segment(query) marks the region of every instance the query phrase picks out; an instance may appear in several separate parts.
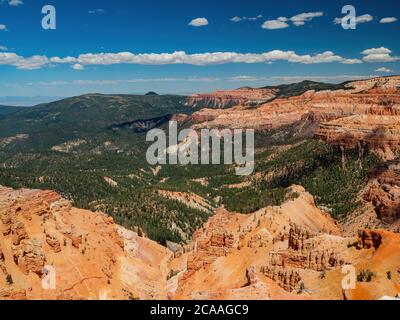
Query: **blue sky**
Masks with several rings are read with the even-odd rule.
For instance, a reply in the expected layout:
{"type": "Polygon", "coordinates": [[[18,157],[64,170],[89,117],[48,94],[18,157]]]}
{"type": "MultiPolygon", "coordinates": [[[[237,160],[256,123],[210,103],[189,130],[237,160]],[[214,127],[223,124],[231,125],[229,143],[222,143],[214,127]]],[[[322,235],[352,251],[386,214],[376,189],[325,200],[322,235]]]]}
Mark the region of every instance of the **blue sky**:
{"type": "Polygon", "coordinates": [[[376,75],[400,74],[400,47],[399,43],[400,21],[400,5],[398,1],[305,1],[282,0],[278,1],[258,0],[198,0],[194,1],[166,0],[141,1],[133,0],[95,1],[61,0],[0,0],[0,97],[11,96],[70,96],[91,92],[114,93],[144,93],[151,90],[163,93],[187,94],[244,86],[257,86],[300,81],[305,78],[330,82],[337,82],[376,75]],[[345,16],[340,12],[345,4],[353,4],[359,18],[356,30],[344,30],[341,25],[333,23],[335,18],[345,16]],[[48,3],[56,8],[56,30],[43,30],[41,8],[48,3]]]}

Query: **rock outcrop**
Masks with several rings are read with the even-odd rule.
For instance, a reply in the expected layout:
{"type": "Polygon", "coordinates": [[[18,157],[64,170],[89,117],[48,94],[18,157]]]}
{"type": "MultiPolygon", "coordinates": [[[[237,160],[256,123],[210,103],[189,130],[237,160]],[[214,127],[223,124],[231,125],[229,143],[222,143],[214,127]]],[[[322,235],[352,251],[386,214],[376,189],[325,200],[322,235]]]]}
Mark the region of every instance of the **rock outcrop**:
{"type": "Polygon", "coordinates": [[[252,108],[246,107],[244,102],[237,103],[232,107],[224,110],[212,109],[205,103],[202,110],[194,113],[191,118],[194,123],[193,129],[210,128],[250,128],[258,131],[271,130],[295,125],[297,123],[302,123],[310,127],[316,139],[320,139],[345,148],[353,148],[357,147],[366,151],[370,149],[386,159],[394,159],[396,153],[400,148],[400,76],[394,76],[353,82],[348,83],[345,90],[308,91],[301,95],[288,98],[277,98],[271,101],[252,108]]]}
{"type": "Polygon", "coordinates": [[[370,269],[376,276],[373,280],[386,285],[373,287],[358,283],[356,291],[346,292],[346,298],[353,299],[367,298],[371,299],[385,295],[392,295],[400,289],[395,276],[400,267],[400,256],[395,254],[400,248],[400,235],[382,230],[361,230],[356,237],[343,237],[337,224],[326,214],[316,207],[312,197],[302,187],[292,186],[292,191],[297,193],[299,197],[287,201],[279,207],[268,207],[251,214],[244,215],[220,209],[195,233],[193,243],[186,246],[169,243],[174,252],[140,236],[133,230],[128,230],[116,225],[113,219],[103,214],[77,209],[54,192],[34,190],[16,190],[0,187],[0,227],[9,226],[10,232],[0,233],[0,299],[250,299],[343,299],[341,266],[352,264],[358,272],[370,269]],[[386,277],[389,273],[393,275],[392,281],[386,277]]]}
{"type": "Polygon", "coordinates": [[[281,267],[274,267],[266,266],[261,268],[261,272],[268,277],[279,284],[285,291],[291,292],[300,290],[300,285],[302,278],[297,270],[286,270],[281,267]]]}
{"type": "Polygon", "coordinates": [[[382,243],[382,236],[378,231],[370,230],[359,230],[358,235],[357,248],[362,249],[369,249],[371,248],[378,249],[382,243]]]}
{"type": "Polygon", "coordinates": [[[195,244],[195,250],[187,256],[187,271],[184,276],[184,278],[188,278],[200,269],[204,268],[211,264],[220,257],[226,257],[234,248],[237,240],[232,233],[224,229],[224,224],[230,218],[226,215],[219,215],[211,217],[203,229],[198,230],[194,235],[193,240],[195,244]]]}
{"type": "Polygon", "coordinates": [[[243,88],[240,88],[236,90],[232,90],[218,91],[214,93],[208,94],[195,94],[187,98],[185,104],[192,107],[201,108],[208,108],[223,109],[228,108],[239,105],[253,105],[263,103],[272,99],[276,96],[277,89],[262,89],[264,88],[257,89],[247,87],[243,88]]]}
{"type": "MultiPolygon", "coordinates": [[[[388,258],[389,250],[400,250],[400,235],[379,230],[362,230],[357,237],[343,237],[340,230],[333,220],[315,206],[313,198],[300,187],[293,186],[300,197],[286,202],[281,207],[269,207],[247,215],[231,213],[221,209],[200,229],[196,233],[194,250],[184,254],[172,262],[175,266],[178,262],[181,266],[177,285],[169,296],[173,299],[227,299],[231,298],[268,299],[343,299],[342,278],[342,266],[353,265],[358,272],[369,269],[380,274],[379,281],[386,278],[386,272],[400,267],[400,257],[394,254],[388,258]]],[[[398,283],[394,280],[385,284],[389,294],[398,289],[398,283]]],[[[359,289],[357,297],[366,297],[366,291],[359,289]]]]}
{"type": "Polygon", "coordinates": [[[369,180],[370,181],[363,199],[372,203],[374,207],[377,217],[384,222],[389,223],[394,222],[400,218],[400,161],[394,161],[385,164],[370,175],[369,180]]]}
{"type": "Polygon", "coordinates": [[[0,187],[0,225],[2,232],[0,236],[0,299],[138,299],[165,298],[164,282],[168,272],[167,262],[172,256],[172,252],[152,241],[138,236],[135,232],[127,230],[115,224],[113,219],[103,214],[73,208],[70,203],[54,192],[22,189],[16,190],[0,187]],[[51,287],[43,285],[48,282],[51,287]]]}

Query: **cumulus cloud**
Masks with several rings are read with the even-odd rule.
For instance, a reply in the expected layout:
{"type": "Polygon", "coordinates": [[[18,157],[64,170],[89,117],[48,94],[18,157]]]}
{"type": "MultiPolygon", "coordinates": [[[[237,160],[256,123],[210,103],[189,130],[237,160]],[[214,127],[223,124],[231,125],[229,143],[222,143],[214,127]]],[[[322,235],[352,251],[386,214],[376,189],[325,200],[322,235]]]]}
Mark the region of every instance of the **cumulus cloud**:
{"type": "Polygon", "coordinates": [[[381,24],[386,24],[396,22],[398,19],[395,17],[385,17],[387,18],[382,18],[380,21],[381,24]]]}
{"type": "Polygon", "coordinates": [[[23,4],[23,1],[19,0],[10,0],[9,3],[10,6],[18,6],[23,4]]]}
{"type": "Polygon", "coordinates": [[[84,66],[83,65],[78,63],[78,64],[71,65],[73,66],[71,67],[75,70],[79,70],[77,71],[84,70],[84,66]]]}
{"type": "Polygon", "coordinates": [[[21,0],[0,0],[0,4],[4,4],[3,3],[7,4],[11,6],[19,6],[23,4],[23,1],[21,0]]]}
{"type": "Polygon", "coordinates": [[[32,70],[41,68],[46,65],[49,64],[49,60],[46,56],[34,55],[36,56],[27,57],[23,57],[18,55],[14,53],[4,52],[0,52],[0,65],[10,65],[22,70],[32,70]]]}
{"type": "Polygon", "coordinates": [[[244,20],[256,21],[257,20],[263,18],[263,15],[259,14],[261,15],[258,15],[253,17],[249,17],[243,16],[245,17],[236,16],[231,18],[230,21],[235,22],[240,22],[244,20]]]}
{"type": "Polygon", "coordinates": [[[347,65],[355,64],[359,64],[363,63],[362,60],[358,59],[345,59],[341,62],[344,64],[349,64],[347,65]]]}
{"type": "MultiPolygon", "coordinates": [[[[329,63],[336,62],[346,64],[350,64],[363,63],[358,59],[353,59],[345,58],[335,54],[331,51],[327,51],[313,55],[307,54],[302,55],[292,51],[273,50],[268,52],[260,53],[215,52],[188,54],[183,51],[176,51],[172,53],[153,53],[135,54],[130,52],[110,53],[90,53],[82,54],[76,57],[51,57],[41,56],[23,57],[13,53],[0,53],[0,64],[14,66],[20,69],[25,69],[29,70],[44,67],[53,64],[68,64],[72,65],[74,69],[79,70],[85,66],[92,65],[140,64],[141,65],[164,65],[183,64],[200,66],[233,63],[244,63],[248,64],[259,63],[272,63],[276,61],[284,61],[293,63],[310,64],[329,63]]],[[[384,53],[383,48],[378,49],[369,49],[364,51],[364,60],[368,61],[369,57],[384,53]]]]}
{"type": "Polygon", "coordinates": [[[379,47],[381,48],[375,48],[367,49],[361,52],[364,55],[384,54],[389,54],[393,52],[391,50],[384,47],[379,47]]]}
{"type": "Polygon", "coordinates": [[[263,29],[272,30],[288,28],[289,26],[289,24],[284,21],[280,20],[276,19],[278,20],[268,20],[263,23],[262,27],[263,29]]]}
{"type": "MultiPolygon", "coordinates": [[[[181,64],[201,66],[234,63],[244,63],[248,64],[261,63],[271,64],[277,61],[281,61],[304,64],[337,63],[349,65],[356,64],[360,64],[364,62],[387,62],[400,61],[400,57],[393,56],[391,50],[383,47],[367,49],[361,52],[362,59],[340,56],[331,51],[327,51],[314,54],[300,54],[293,51],[274,50],[262,53],[215,52],[195,53],[189,54],[184,51],[177,51],[170,53],[142,53],[138,54],[130,52],[106,53],[86,53],[75,57],[73,56],[58,57],[58,56],[49,57],[42,55],[27,57],[20,56],[15,53],[7,52],[0,52],[0,65],[9,65],[14,66],[20,69],[30,70],[58,64],[67,64],[76,70],[83,70],[84,66],[95,65],[109,65],[126,64],[149,65],[170,65],[181,64]]],[[[282,19],[274,22],[285,23],[282,19]]],[[[275,27],[271,25],[267,27],[275,27]]]]}
{"type": "Polygon", "coordinates": [[[381,48],[375,48],[367,49],[361,52],[364,56],[363,59],[365,62],[391,62],[400,61],[400,57],[394,56],[391,55],[392,51],[391,50],[384,47],[379,47],[381,48]]]}
{"type": "Polygon", "coordinates": [[[230,21],[238,23],[237,22],[243,21],[242,20],[242,18],[238,16],[234,16],[236,17],[232,17],[230,20],[230,21]]]}
{"type": "Polygon", "coordinates": [[[7,26],[3,24],[0,24],[0,31],[7,31],[7,26]]]}
{"type": "Polygon", "coordinates": [[[6,51],[9,49],[5,46],[0,45],[0,51],[6,51]]]}
{"type": "Polygon", "coordinates": [[[206,26],[209,24],[208,20],[206,18],[202,17],[201,18],[197,18],[192,20],[189,24],[189,26],[197,27],[206,26]]]}
{"type": "Polygon", "coordinates": [[[66,63],[74,63],[78,60],[74,57],[73,57],[67,56],[69,57],[62,58],[58,57],[54,57],[50,58],[50,61],[54,63],[61,63],[59,64],[66,63]]]}
{"type": "Polygon", "coordinates": [[[376,68],[375,72],[388,73],[390,73],[394,71],[392,70],[391,70],[385,67],[382,67],[377,69],[376,68]]]}
{"type": "Polygon", "coordinates": [[[290,21],[296,26],[301,26],[305,24],[306,22],[310,21],[314,18],[323,16],[323,12],[309,12],[307,13],[302,13],[294,16],[290,18],[290,21]]]}
{"type": "MultiPolygon", "coordinates": [[[[365,15],[357,16],[355,20],[356,24],[358,24],[370,22],[374,19],[372,15],[368,14],[363,14],[365,15]]],[[[334,21],[335,24],[342,24],[342,22],[343,18],[335,18],[334,21]]]]}
{"type": "Polygon", "coordinates": [[[374,17],[368,14],[366,14],[361,16],[356,17],[356,23],[364,23],[373,21],[374,17]]]}
{"type": "Polygon", "coordinates": [[[264,63],[278,61],[286,61],[296,63],[311,64],[320,63],[341,62],[346,63],[350,60],[337,55],[330,51],[328,51],[314,55],[300,55],[293,51],[272,50],[264,53],[250,53],[220,52],[189,54],[183,51],[178,51],[171,53],[164,53],[134,54],[130,52],[112,53],[104,53],[94,54],[92,53],[82,54],[77,57],[68,57],[64,58],[54,57],[49,60],[54,63],[78,63],[84,65],[101,65],[126,64],[159,65],[177,64],[202,65],[210,65],[232,63],[264,63]]]}
{"type": "Polygon", "coordinates": [[[301,26],[305,25],[305,23],[310,21],[314,18],[323,16],[323,12],[310,12],[306,13],[301,13],[290,18],[284,17],[283,16],[273,20],[269,20],[265,21],[261,28],[269,30],[281,29],[289,27],[289,22],[293,23],[293,25],[297,26],[301,26]]]}

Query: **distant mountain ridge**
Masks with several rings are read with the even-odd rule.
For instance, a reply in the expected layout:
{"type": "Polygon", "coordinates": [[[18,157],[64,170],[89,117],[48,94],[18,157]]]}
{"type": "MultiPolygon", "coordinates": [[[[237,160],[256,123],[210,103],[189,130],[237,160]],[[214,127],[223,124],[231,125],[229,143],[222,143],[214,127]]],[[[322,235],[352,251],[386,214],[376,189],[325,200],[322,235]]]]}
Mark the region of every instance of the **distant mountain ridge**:
{"type": "Polygon", "coordinates": [[[186,98],[186,105],[193,107],[220,109],[225,109],[237,105],[256,105],[268,102],[278,98],[286,98],[300,95],[310,90],[320,91],[325,90],[335,90],[344,89],[347,82],[339,84],[331,84],[306,80],[298,83],[278,85],[276,86],[268,86],[256,88],[244,87],[232,90],[227,90],[217,91],[213,93],[205,94],[195,94],[186,98]]]}

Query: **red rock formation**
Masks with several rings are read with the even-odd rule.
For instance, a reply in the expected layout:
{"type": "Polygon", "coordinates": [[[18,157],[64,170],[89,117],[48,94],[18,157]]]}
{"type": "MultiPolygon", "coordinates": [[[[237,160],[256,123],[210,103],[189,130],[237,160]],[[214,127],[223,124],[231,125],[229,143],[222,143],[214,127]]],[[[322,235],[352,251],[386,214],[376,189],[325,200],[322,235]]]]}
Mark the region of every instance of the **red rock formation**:
{"type": "Polygon", "coordinates": [[[379,168],[376,172],[372,173],[369,179],[370,181],[367,191],[364,196],[364,199],[372,203],[374,207],[377,217],[385,223],[391,223],[400,218],[400,161],[394,161],[386,164],[379,168]]]}
{"type": "Polygon", "coordinates": [[[280,287],[289,292],[295,291],[299,291],[302,278],[297,270],[286,270],[281,267],[273,267],[267,266],[261,268],[261,272],[272,280],[278,283],[280,287]]]}
{"type": "Polygon", "coordinates": [[[357,81],[349,83],[346,90],[307,92],[299,96],[283,99],[277,99],[253,108],[243,107],[244,103],[238,103],[235,107],[224,110],[207,109],[206,103],[203,109],[193,114],[191,120],[195,122],[194,129],[209,128],[250,128],[261,131],[275,129],[296,124],[295,123],[308,121],[317,138],[348,148],[358,147],[365,149],[373,150],[386,159],[394,159],[396,150],[400,150],[400,77],[377,78],[364,81],[357,81]]]}
{"type": "Polygon", "coordinates": [[[35,273],[39,276],[43,276],[43,268],[45,265],[46,259],[42,249],[42,245],[40,239],[33,239],[31,240],[23,240],[20,246],[14,248],[14,260],[15,264],[19,267],[21,271],[27,275],[31,272],[35,273]]]}
{"type": "Polygon", "coordinates": [[[305,248],[305,241],[311,238],[312,236],[308,230],[304,229],[299,226],[295,224],[291,224],[290,230],[289,233],[289,248],[295,250],[301,250],[305,248]]]}
{"type": "Polygon", "coordinates": [[[219,91],[209,94],[196,94],[188,97],[186,101],[186,105],[193,107],[206,108],[212,108],[221,109],[228,108],[233,106],[240,105],[259,104],[267,101],[273,99],[276,95],[277,90],[271,89],[255,89],[246,87],[235,90],[231,90],[219,91]]]}
{"type": "Polygon", "coordinates": [[[132,231],[128,231],[116,225],[112,219],[106,215],[73,208],[71,204],[53,192],[34,190],[16,190],[0,187],[0,226],[3,231],[0,235],[0,299],[119,299],[140,298],[145,299],[153,297],[153,291],[157,291],[157,297],[165,298],[164,282],[168,272],[167,261],[173,256],[170,251],[148,239],[142,238],[132,231]],[[55,288],[45,288],[42,282],[54,268],[55,288]]]}
{"type": "Polygon", "coordinates": [[[371,248],[378,249],[382,243],[382,236],[378,231],[370,230],[361,230],[358,232],[358,236],[357,247],[360,249],[369,249],[371,248]]]}
{"type": "Polygon", "coordinates": [[[343,299],[341,265],[352,264],[358,271],[369,269],[377,274],[377,284],[383,284],[387,292],[382,291],[382,285],[365,287],[357,283],[357,291],[345,294],[349,299],[374,298],[400,290],[395,278],[390,282],[386,277],[388,270],[395,274],[400,268],[400,256],[395,254],[400,248],[400,235],[382,230],[362,230],[358,237],[343,238],[335,222],[315,206],[313,198],[300,187],[291,186],[299,195],[296,199],[287,201],[279,207],[268,207],[251,214],[242,215],[221,209],[194,235],[194,244],[179,250],[180,254],[174,256],[172,252],[149,240],[138,236],[136,232],[115,225],[112,219],[102,214],[77,209],[55,194],[36,190],[14,190],[0,187],[0,226],[4,227],[5,222],[17,234],[24,229],[27,236],[14,246],[13,241],[14,234],[0,235],[0,299],[98,299],[103,296],[112,299],[127,299],[131,298],[152,299],[271,299],[343,299]],[[56,289],[45,289],[41,283],[48,275],[51,268],[56,270],[56,289]],[[176,275],[168,279],[172,269],[176,275]]]}
{"type": "MultiPolygon", "coordinates": [[[[219,210],[196,234],[197,246],[192,253],[185,253],[177,259],[183,264],[177,285],[169,297],[173,299],[202,299],[247,298],[282,299],[343,299],[342,278],[341,267],[348,264],[353,265],[358,271],[368,269],[379,272],[381,276],[377,281],[384,281],[387,270],[397,270],[400,266],[400,257],[389,253],[400,249],[400,236],[393,233],[376,230],[367,230],[358,237],[343,238],[334,222],[316,208],[312,197],[300,188],[293,187],[300,194],[299,198],[285,203],[280,207],[273,207],[260,210],[252,214],[242,215],[219,210]],[[227,245],[225,234],[231,234],[234,241],[233,247],[227,245]],[[187,256],[186,270],[184,263],[187,256]]],[[[391,290],[399,290],[395,280],[384,284],[391,290]]],[[[375,290],[369,286],[370,293],[375,290]]],[[[359,296],[365,296],[364,290],[359,296]]]]}

